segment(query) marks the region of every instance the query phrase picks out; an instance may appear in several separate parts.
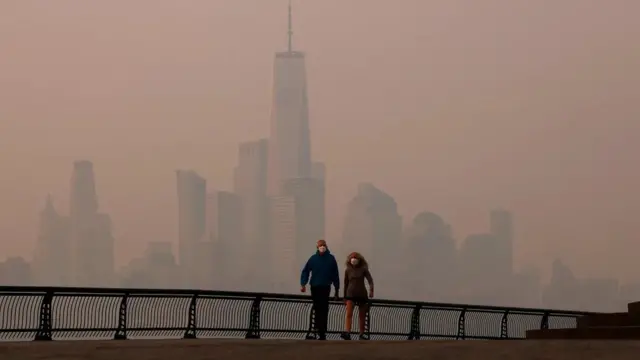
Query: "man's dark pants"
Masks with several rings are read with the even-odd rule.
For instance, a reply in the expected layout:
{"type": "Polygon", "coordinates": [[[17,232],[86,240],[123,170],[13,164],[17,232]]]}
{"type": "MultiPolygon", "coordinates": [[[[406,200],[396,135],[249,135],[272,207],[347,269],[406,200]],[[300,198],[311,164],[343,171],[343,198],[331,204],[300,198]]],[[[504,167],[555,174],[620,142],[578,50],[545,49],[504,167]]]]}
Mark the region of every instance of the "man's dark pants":
{"type": "Polygon", "coordinates": [[[311,294],[313,305],[315,309],[315,322],[316,330],[320,339],[324,339],[326,335],[328,319],[329,305],[331,286],[311,286],[311,294]]]}

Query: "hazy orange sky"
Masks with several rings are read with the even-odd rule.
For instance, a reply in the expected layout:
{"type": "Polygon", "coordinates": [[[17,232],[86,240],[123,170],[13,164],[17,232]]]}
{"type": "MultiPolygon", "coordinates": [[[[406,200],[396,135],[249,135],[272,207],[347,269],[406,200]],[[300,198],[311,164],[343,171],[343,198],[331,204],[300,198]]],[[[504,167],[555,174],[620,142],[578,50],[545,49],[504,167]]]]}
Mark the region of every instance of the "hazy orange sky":
{"type": "MultiPolygon", "coordinates": [[[[627,280],[638,280],[640,174],[636,159],[640,151],[640,43],[639,0],[294,0],[295,46],[307,52],[313,157],[327,162],[328,240],[339,241],[345,207],[359,181],[371,181],[395,197],[406,222],[421,210],[434,210],[453,225],[458,242],[469,233],[487,230],[489,208],[504,207],[514,211],[517,223],[516,262],[547,267],[554,256],[561,256],[581,275],[615,276],[627,280]]],[[[230,189],[238,142],[268,136],[273,54],[286,46],[286,0],[132,0],[98,1],[74,0],[1,0],[0,11],[0,254],[30,256],[36,235],[37,215],[50,191],[59,210],[67,212],[69,179],[73,160],[88,159],[94,161],[101,208],[113,216],[120,265],[141,253],[148,240],[177,241],[175,168],[193,168],[206,177],[211,188],[230,189]]]]}

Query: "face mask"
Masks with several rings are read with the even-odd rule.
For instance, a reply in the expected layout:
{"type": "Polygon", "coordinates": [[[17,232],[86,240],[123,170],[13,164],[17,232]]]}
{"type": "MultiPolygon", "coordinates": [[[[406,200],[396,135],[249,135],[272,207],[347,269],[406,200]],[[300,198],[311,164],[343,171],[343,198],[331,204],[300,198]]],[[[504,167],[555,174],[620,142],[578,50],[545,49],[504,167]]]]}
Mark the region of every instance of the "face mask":
{"type": "Polygon", "coordinates": [[[324,246],[320,246],[319,248],[318,246],[318,250],[320,253],[324,253],[326,251],[326,247],[324,246]]]}
{"type": "Polygon", "coordinates": [[[357,258],[352,258],[351,260],[350,258],[350,263],[355,266],[356,265],[360,262],[359,261],[357,258]]]}

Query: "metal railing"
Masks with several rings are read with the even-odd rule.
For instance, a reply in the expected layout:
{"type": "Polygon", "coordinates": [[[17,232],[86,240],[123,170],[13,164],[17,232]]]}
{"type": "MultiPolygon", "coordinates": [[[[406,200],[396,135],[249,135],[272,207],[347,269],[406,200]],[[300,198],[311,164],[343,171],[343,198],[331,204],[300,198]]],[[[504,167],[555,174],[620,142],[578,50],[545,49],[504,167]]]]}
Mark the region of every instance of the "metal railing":
{"type": "MultiPolygon", "coordinates": [[[[265,338],[312,339],[316,337],[314,326],[314,312],[310,297],[301,295],[215,291],[140,289],[41,287],[0,287],[0,341],[43,340],[137,339],[150,338],[239,338],[256,339],[265,338]]],[[[482,306],[372,299],[366,319],[366,331],[371,339],[404,340],[448,339],[523,339],[527,330],[550,328],[576,328],[576,318],[590,313],[558,310],[482,306]]],[[[344,326],[345,307],[342,301],[332,301],[330,305],[327,339],[339,338],[344,326]]]]}

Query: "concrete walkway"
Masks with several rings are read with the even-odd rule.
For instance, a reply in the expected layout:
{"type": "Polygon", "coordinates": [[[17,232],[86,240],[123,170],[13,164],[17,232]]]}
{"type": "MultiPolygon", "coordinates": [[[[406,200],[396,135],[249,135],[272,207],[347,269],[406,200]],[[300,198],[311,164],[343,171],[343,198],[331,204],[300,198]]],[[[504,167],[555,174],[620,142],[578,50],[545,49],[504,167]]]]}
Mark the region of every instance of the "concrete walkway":
{"type": "Polygon", "coordinates": [[[397,360],[401,359],[476,360],[484,359],[499,360],[541,360],[545,359],[578,360],[604,359],[608,360],[637,359],[640,353],[640,341],[470,341],[350,341],[258,340],[129,340],[125,341],[59,341],[40,343],[31,342],[19,343],[0,343],[0,360],[43,360],[47,359],[76,360],[200,360],[208,359],[223,360],[239,359],[282,360],[361,360],[397,360]]]}

